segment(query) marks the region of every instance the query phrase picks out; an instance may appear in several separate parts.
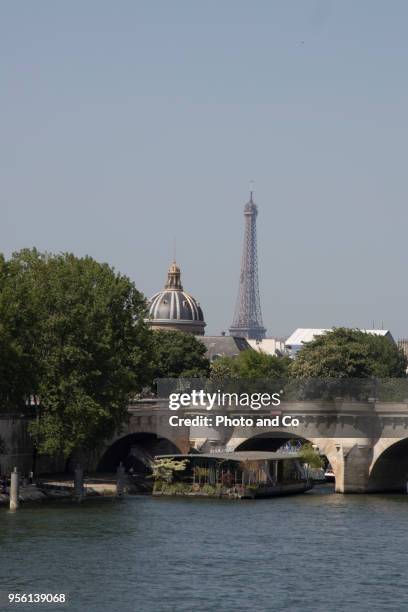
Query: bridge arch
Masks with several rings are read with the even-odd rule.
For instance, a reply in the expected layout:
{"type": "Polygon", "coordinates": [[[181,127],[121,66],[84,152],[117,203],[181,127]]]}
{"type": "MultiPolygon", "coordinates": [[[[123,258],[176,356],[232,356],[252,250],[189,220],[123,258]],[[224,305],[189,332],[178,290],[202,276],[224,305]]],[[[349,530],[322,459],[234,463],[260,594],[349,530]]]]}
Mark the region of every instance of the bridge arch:
{"type": "Polygon", "coordinates": [[[377,442],[376,446],[374,447],[373,460],[371,464],[368,481],[367,490],[371,492],[406,492],[408,479],[408,437],[399,440],[393,439],[383,439],[377,442]]]}
{"type": "Polygon", "coordinates": [[[99,460],[97,467],[97,471],[102,472],[115,472],[120,463],[124,465],[127,471],[132,469],[136,472],[143,474],[147,474],[151,472],[151,464],[155,455],[164,454],[180,454],[181,450],[174,442],[168,439],[151,432],[133,432],[118,438],[106,448],[99,460]]]}
{"type": "Polygon", "coordinates": [[[260,433],[247,438],[243,441],[240,441],[234,448],[235,451],[266,451],[275,452],[284,444],[290,440],[299,440],[303,442],[310,442],[302,437],[284,431],[282,432],[260,433]]]}
{"type": "Polygon", "coordinates": [[[342,478],[343,464],[335,444],[333,440],[312,437],[308,438],[295,434],[290,431],[275,431],[263,432],[247,438],[232,438],[228,445],[231,450],[239,451],[248,450],[270,451],[275,452],[284,444],[290,440],[294,439],[306,443],[308,442],[315,446],[320,455],[326,458],[333,470],[335,481],[342,478]]]}

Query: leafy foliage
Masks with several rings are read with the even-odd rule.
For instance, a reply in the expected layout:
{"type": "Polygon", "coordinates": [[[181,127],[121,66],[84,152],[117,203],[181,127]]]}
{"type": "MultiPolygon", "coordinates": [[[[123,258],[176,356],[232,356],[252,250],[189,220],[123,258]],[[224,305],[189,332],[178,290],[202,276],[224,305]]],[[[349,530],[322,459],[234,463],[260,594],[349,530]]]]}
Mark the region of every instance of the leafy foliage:
{"type": "Polygon", "coordinates": [[[160,459],[156,459],[152,467],[152,476],[156,481],[168,483],[172,483],[173,481],[174,472],[184,471],[188,462],[188,459],[178,460],[167,458],[160,459]]]}
{"type": "Polygon", "coordinates": [[[402,351],[385,337],[369,334],[359,330],[344,328],[336,328],[332,330],[314,338],[314,340],[305,344],[299,351],[290,368],[291,375],[296,378],[365,378],[376,377],[381,378],[406,376],[407,360],[402,351]]]}
{"type": "Polygon", "coordinates": [[[41,404],[40,419],[30,427],[41,453],[63,452],[67,456],[76,447],[93,447],[110,435],[126,419],[129,397],[151,381],[152,365],[152,348],[151,333],[143,322],[146,306],[144,298],[127,277],[118,274],[106,264],[99,264],[90,257],[78,258],[68,253],[56,255],[42,254],[34,249],[15,253],[10,261],[0,265],[0,343],[2,376],[0,399],[2,403],[21,403],[27,395],[39,395],[41,404]]]}
{"type": "Polygon", "coordinates": [[[177,331],[155,331],[153,334],[153,346],[155,358],[154,369],[154,378],[176,378],[180,377],[189,378],[202,378],[208,376],[210,363],[204,356],[206,351],[205,346],[197,339],[193,335],[177,331]]]}
{"type": "Polygon", "coordinates": [[[33,343],[27,332],[27,324],[34,328],[38,320],[33,314],[35,307],[32,301],[35,296],[28,294],[26,283],[18,283],[16,279],[16,272],[11,262],[6,262],[4,257],[0,254],[0,408],[22,405],[24,397],[29,395],[36,383],[36,368],[33,362],[32,353],[33,343]]]}
{"type": "Polygon", "coordinates": [[[213,362],[211,366],[211,379],[215,381],[223,379],[278,379],[282,380],[287,377],[290,361],[289,357],[283,357],[273,356],[250,349],[243,351],[235,357],[222,357],[213,362]]]}
{"type": "Polygon", "coordinates": [[[324,461],[322,457],[316,452],[311,443],[304,443],[300,451],[301,455],[301,461],[307,465],[312,468],[322,468],[324,465],[324,461]]]}
{"type": "Polygon", "coordinates": [[[211,363],[210,376],[211,381],[217,385],[222,382],[226,380],[232,381],[239,378],[238,369],[234,367],[234,360],[238,358],[220,357],[211,363]]]}

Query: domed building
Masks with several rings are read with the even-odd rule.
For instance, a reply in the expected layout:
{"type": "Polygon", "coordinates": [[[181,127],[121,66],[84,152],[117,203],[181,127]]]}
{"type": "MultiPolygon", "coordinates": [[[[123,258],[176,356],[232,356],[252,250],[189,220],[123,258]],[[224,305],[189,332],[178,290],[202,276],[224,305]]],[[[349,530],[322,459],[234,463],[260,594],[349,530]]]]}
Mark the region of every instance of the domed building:
{"type": "Polygon", "coordinates": [[[181,282],[181,274],[179,266],[174,262],[169,266],[167,282],[165,285],[164,290],[153,295],[149,301],[149,308],[147,321],[153,329],[182,331],[196,335],[204,335],[204,331],[205,325],[203,312],[199,304],[194,297],[184,291],[181,282]]]}

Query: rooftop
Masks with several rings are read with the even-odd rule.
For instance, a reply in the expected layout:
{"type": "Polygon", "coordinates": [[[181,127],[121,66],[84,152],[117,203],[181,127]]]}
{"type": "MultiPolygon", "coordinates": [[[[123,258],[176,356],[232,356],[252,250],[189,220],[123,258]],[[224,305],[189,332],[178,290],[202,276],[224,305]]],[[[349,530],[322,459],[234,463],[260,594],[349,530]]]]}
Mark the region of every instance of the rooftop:
{"type": "MultiPolygon", "coordinates": [[[[312,341],[315,337],[321,335],[326,332],[333,331],[329,328],[318,329],[306,328],[297,328],[286,341],[285,344],[287,347],[296,346],[300,346],[304,343],[312,341]]],[[[375,335],[387,337],[392,341],[394,341],[390,331],[382,329],[383,330],[375,329],[361,329],[360,331],[370,334],[375,335]]]]}
{"type": "Polygon", "coordinates": [[[280,355],[284,353],[285,349],[285,338],[265,338],[261,340],[248,339],[247,341],[251,348],[259,352],[262,352],[271,355],[280,355]]]}
{"type": "Polygon", "coordinates": [[[195,458],[228,460],[235,461],[250,461],[273,460],[296,459],[300,458],[302,454],[293,452],[289,453],[277,452],[251,451],[236,451],[232,452],[223,452],[186,454],[157,455],[155,459],[173,458],[178,459],[190,459],[195,458]]]}
{"type": "Polygon", "coordinates": [[[246,338],[224,335],[219,336],[201,336],[197,338],[206,346],[206,357],[211,361],[218,357],[233,357],[238,355],[241,351],[251,349],[251,347],[246,338]]]}

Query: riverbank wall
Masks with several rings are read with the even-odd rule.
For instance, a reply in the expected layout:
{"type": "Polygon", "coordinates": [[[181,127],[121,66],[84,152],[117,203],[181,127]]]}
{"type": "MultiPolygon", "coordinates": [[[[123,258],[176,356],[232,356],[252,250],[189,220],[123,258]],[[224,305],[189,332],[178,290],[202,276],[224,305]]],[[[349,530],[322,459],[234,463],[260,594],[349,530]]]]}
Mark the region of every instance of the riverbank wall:
{"type": "Polygon", "coordinates": [[[27,475],[33,470],[35,464],[37,472],[41,474],[63,472],[65,468],[65,462],[63,457],[36,456],[32,440],[29,431],[29,423],[35,418],[28,414],[0,414],[0,474],[9,474],[16,466],[20,474],[27,475]]]}
{"type": "MultiPolygon", "coordinates": [[[[43,502],[49,500],[69,499],[76,500],[75,488],[73,480],[61,477],[57,479],[46,479],[34,484],[24,484],[19,487],[19,503],[43,502]]],[[[106,480],[99,478],[90,478],[85,480],[83,492],[83,499],[94,497],[109,496],[111,497],[117,495],[117,488],[115,479],[106,480]]],[[[5,492],[0,494],[0,506],[8,506],[10,501],[9,494],[9,485],[5,492]]]]}

